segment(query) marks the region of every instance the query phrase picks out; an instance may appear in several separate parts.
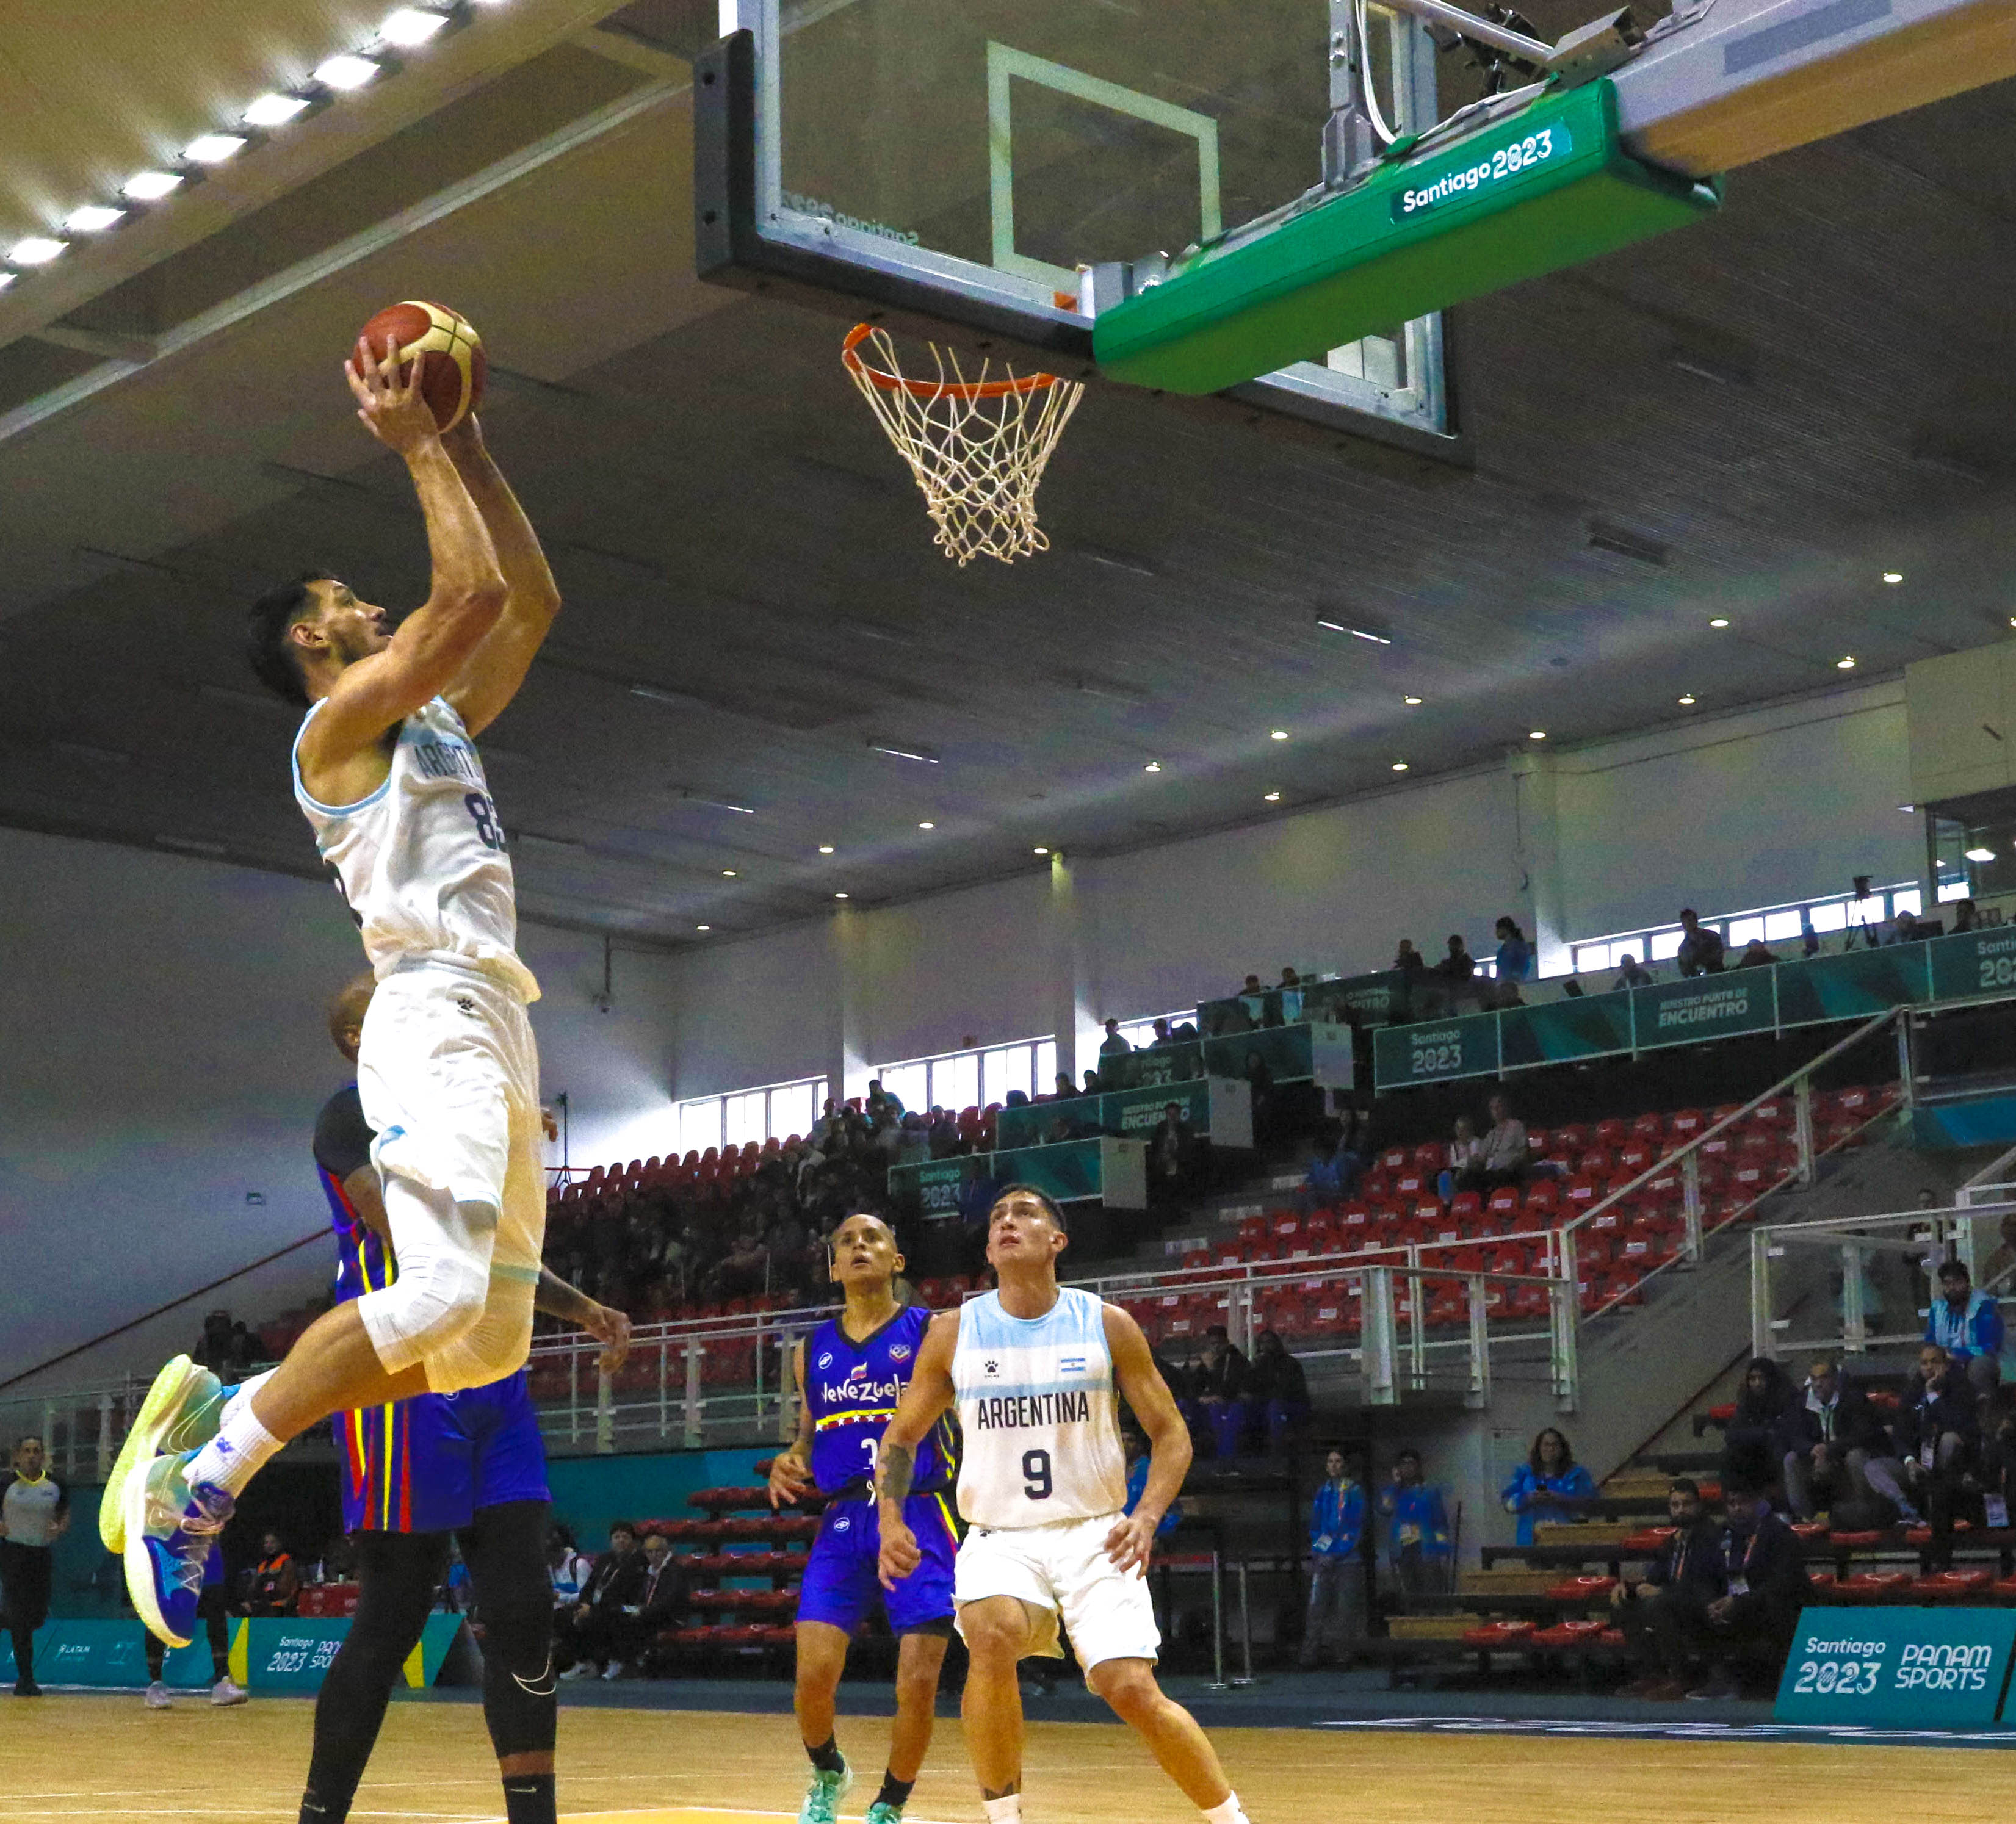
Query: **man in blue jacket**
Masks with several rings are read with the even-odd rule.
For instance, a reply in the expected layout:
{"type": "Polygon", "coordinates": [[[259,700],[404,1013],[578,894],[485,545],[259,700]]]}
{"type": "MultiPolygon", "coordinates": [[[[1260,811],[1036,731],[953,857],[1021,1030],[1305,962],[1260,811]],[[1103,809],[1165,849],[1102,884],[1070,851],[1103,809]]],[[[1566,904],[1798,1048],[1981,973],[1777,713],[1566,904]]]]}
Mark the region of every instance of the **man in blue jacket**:
{"type": "Polygon", "coordinates": [[[1332,1448],[1325,1459],[1324,1480],[1315,1492],[1310,1517],[1312,1560],[1310,1597],[1299,1664],[1305,1669],[1315,1668],[1323,1655],[1327,1639],[1334,1633],[1336,1663],[1347,1667],[1354,1657],[1363,1632],[1363,1574],[1361,1554],[1366,1509],[1363,1487],[1349,1477],[1342,1451],[1332,1448]]]}
{"type": "Polygon", "coordinates": [[[1389,1559],[1401,1590],[1409,1600],[1424,1593],[1439,1593],[1447,1587],[1446,1567],[1453,1556],[1452,1537],[1442,1489],[1424,1482],[1420,1453],[1410,1447],[1398,1452],[1389,1486],[1380,1495],[1380,1511],[1390,1520],[1389,1559]]]}
{"type": "Polygon", "coordinates": [[[1972,1286],[1969,1270],[1964,1263],[1954,1259],[1941,1265],[1938,1274],[1939,1293],[1929,1308],[1923,1341],[1944,1347],[1956,1372],[1964,1376],[1976,1393],[1992,1390],[2000,1381],[1999,1359],[2003,1339],[2004,1326],[1995,1297],[1972,1286]]]}

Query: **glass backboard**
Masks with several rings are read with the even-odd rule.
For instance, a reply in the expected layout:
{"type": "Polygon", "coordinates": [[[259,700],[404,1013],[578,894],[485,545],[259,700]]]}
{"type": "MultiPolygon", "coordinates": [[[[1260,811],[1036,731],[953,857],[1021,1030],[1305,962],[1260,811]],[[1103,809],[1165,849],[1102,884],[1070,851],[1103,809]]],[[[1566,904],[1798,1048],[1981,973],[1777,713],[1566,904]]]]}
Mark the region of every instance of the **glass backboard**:
{"type": "MultiPolygon", "coordinates": [[[[954,322],[971,305],[1007,311],[1035,326],[1090,325],[1080,305],[1082,268],[1179,250],[1293,201],[1319,181],[1322,133],[1330,107],[1328,0],[722,0],[722,30],[749,29],[755,45],[754,204],[763,239],[843,261],[863,274],[898,275],[931,287],[954,322]]],[[[1447,430],[1439,319],[1425,317],[1265,377],[1238,396],[1280,411],[1333,419],[1340,408],[1433,434],[1447,430]]],[[[1419,130],[1435,120],[1434,47],[1417,21],[1373,7],[1370,28],[1376,92],[1395,131],[1419,130]]]]}

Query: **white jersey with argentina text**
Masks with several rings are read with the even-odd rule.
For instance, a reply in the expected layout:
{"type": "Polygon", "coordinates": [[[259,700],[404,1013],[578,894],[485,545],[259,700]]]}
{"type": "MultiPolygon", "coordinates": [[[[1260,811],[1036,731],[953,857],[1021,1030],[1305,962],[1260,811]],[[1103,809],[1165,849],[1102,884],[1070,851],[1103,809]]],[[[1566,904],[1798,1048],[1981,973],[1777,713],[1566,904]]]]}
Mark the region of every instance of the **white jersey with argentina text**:
{"type": "Polygon", "coordinates": [[[1125,1503],[1125,1459],[1118,1425],[1118,1401],[1100,1297],[1082,1290],[1061,1286],[1057,1304],[1041,1319],[1017,1319],[1003,1310],[998,1293],[988,1293],[962,1306],[952,1372],[963,1445],[957,1489],[960,1513],[969,1524],[990,1529],[1017,1529],[1118,1513],[1125,1503]]]}
{"type": "MultiPolygon", "coordinates": [[[[388,779],[371,795],[349,806],[326,805],[310,797],[301,779],[297,732],[293,759],[294,793],[314,832],[319,850],[358,927],[375,973],[380,980],[400,963],[437,955],[481,967],[527,1002],[538,997],[538,983],[517,956],[514,880],[502,829],[474,746],[455,710],[438,696],[405,718],[398,731],[388,779]]],[[[303,733],[322,706],[317,703],[301,725],[303,733]]]]}

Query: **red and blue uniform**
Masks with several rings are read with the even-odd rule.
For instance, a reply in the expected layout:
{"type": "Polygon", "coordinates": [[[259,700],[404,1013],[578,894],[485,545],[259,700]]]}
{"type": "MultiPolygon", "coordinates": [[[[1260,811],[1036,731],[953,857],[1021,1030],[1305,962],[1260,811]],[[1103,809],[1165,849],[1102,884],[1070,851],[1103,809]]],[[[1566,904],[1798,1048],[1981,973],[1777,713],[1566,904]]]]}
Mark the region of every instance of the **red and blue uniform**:
{"type": "Polygon", "coordinates": [[[879,1595],[893,1633],[942,1628],[953,1616],[952,1586],[959,1534],[950,1499],[956,1467],[951,1425],[942,1419],[919,1446],[905,1516],[922,1555],[919,1567],[891,1591],[880,1590],[877,1574],[880,1534],[873,1482],[880,1440],[910,1379],[931,1313],[922,1306],[909,1306],[861,1342],[849,1338],[837,1319],[824,1323],[805,1345],[804,1390],[813,1426],[811,1467],[815,1484],[829,1500],[804,1574],[797,1619],[826,1623],[851,1633],[879,1595]]]}
{"type": "MultiPolygon", "coordinates": [[[[454,1531],[469,1526],[477,1510],[506,1502],[549,1501],[543,1448],[524,1368],[494,1383],[456,1394],[427,1394],[394,1404],[338,1412],[332,1419],[341,1462],[345,1530],[417,1534],[454,1531]]],[[[339,1259],[333,1296],[339,1303],[388,1285],[396,1276],[396,1266],[383,1241],[365,1224],[344,1190],[344,1180],[370,1159],[371,1134],[354,1084],[331,1098],[316,1122],[314,1154],[330,1210],[339,1259]]]]}

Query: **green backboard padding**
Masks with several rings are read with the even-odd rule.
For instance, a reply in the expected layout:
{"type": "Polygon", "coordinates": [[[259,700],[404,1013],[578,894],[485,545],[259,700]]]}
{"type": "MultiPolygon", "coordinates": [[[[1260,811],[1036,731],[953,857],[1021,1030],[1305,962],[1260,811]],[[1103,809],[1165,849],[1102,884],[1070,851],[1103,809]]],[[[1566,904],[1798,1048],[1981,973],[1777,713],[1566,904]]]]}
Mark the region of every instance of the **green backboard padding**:
{"type": "Polygon", "coordinates": [[[1204,394],[1244,383],[1408,320],[1597,256],[1696,220],[1719,207],[1715,189],[1640,163],[1620,147],[1612,86],[1607,80],[1543,95],[1511,119],[1447,147],[1384,165],[1356,188],[1321,203],[1244,243],[1207,249],[1162,282],[1101,313],[1094,324],[1094,354],[1106,376],[1180,394],[1204,394]]]}

